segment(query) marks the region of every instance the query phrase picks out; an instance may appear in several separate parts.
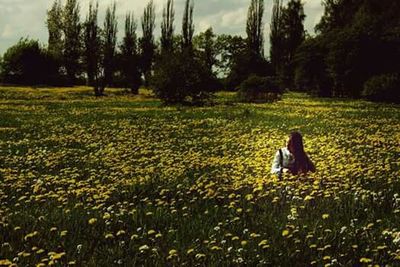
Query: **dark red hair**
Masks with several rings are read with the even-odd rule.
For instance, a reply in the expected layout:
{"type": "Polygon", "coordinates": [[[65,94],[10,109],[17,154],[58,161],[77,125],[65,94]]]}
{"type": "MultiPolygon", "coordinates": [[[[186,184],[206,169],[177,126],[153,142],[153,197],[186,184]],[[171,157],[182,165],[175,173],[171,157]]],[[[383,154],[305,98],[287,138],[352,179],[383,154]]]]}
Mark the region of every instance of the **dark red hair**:
{"type": "Polygon", "coordinates": [[[290,152],[294,157],[294,163],[291,169],[292,174],[295,174],[306,173],[310,171],[314,172],[315,171],[315,167],[307,155],[304,150],[303,141],[302,135],[299,132],[295,131],[290,134],[290,136],[287,147],[290,152]]]}

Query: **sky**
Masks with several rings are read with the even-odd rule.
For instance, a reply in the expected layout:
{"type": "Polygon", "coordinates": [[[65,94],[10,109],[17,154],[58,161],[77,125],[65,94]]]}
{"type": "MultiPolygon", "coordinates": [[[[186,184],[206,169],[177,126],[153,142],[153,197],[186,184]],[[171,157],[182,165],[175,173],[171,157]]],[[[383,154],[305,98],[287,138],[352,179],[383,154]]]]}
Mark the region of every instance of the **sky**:
{"type": "MultiPolygon", "coordinates": [[[[43,44],[47,43],[48,35],[45,22],[46,18],[46,12],[51,6],[54,0],[0,0],[0,56],[4,53],[8,47],[14,44],[22,37],[27,37],[38,40],[43,44]]],[[[194,0],[195,4],[194,16],[195,26],[195,34],[205,30],[211,26],[217,34],[227,33],[245,36],[245,30],[247,11],[250,0],[194,0]]],[[[123,33],[123,22],[126,12],[133,11],[138,22],[148,1],[143,0],[98,0],[99,4],[99,20],[101,25],[104,17],[105,9],[114,1],[116,2],[119,28],[119,34],[120,40],[123,33]]],[[[310,34],[314,34],[314,27],[318,22],[323,13],[322,0],[303,0],[306,17],[305,24],[305,28],[310,34]]],[[[268,39],[269,33],[269,25],[271,18],[273,0],[265,0],[265,14],[264,18],[265,28],[266,49],[269,49],[268,39]]],[[[181,32],[181,21],[185,0],[175,0],[175,32],[181,32]]],[[[154,0],[157,16],[156,22],[157,28],[156,34],[159,36],[162,10],[166,0],[154,0]]],[[[82,21],[86,15],[90,0],[79,0],[81,8],[82,21]]]]}

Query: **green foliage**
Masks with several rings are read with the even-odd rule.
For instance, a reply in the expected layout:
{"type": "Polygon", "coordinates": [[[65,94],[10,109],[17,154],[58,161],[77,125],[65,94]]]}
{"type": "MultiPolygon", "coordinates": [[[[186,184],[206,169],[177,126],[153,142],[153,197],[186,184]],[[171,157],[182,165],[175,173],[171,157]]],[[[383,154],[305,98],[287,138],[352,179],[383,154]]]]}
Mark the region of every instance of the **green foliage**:
{"type": "Polygon", "coordinates": [[[248,11],[246,28],[248,48],[254,53],[260,56],[260,57],[264,56],[264,25],[263,21],[264,9],[264,0],[251,0],[251,2],[248,11]]]}
{"type": "Polygon", "coordinates": [[[153,92],[167,104],[174,104],[178,103],[196,105],[201,104],[210,98],[212,92],[216,90],[213,88],[212,78],[206,67],[200,60],[195,58],[190,55],[190,52],[187,51],[183,53],[174,53],[162,55],[156,65],[152,82],[153,92]]]}
{"type": "MultiPolygon", "coordinates": [[[[102,53],[101,48],[101,30],[98,25],[98,3],[94,6],[92,1],[89,6],[89,10],[84,24],[83,38],[84,42],[84,63],[88,80],[88,84],[91,86],[95,86],[99,77],[100,73],[100,66],[102,53]]],[[[100,92],[96,92],[98,94],[102,94],[100,92]]]]}
{"type": "Polygon", "coordinates": [[[258,102],[256,103],[271,102],[277,100],[280,98],[281,91],[277,83],[273,77],[262,77],[255,75],[251,75],[249,78],[242,82],[239,89],[238,94],[239,100],[246,102],[258,102]]]}
{"type": "Polygon", "coordinates": [[[192,51],[193,47],[194,24],[193,18],[194,4],[193,0],[186,0],[182,23],[182,50],[192,51]]]}
{"type": "Polygon", "coordinates": [[[283,22],[282,16],[283,10],[282,0],[274,0],[273,8],[272,13],[270,31],[270,57],[272,66],[276,75],[278,74],[282,67],[283,62],[283,58],[284,50],[283,52],[284,45],[283,22]]]}
{"type": "Polygon", "coordinates": [[[20,39],[18,43],[9,48],[5,53],[1,61],[1,71],[2,81],[6,83],[19,84],[28,84],[32,85],[47,84],[56,84],[60,82],[60,79],[57,67],[58,63],[54,55],[46,50],[40,47],[38,40],[20,39]]]}
{"type": "Polygon", "coordinates": [[[246,41],[243,37],[239,36],[235,36],[224,34],[220,34],[217,38],[215,42],[215,47],[213,48],[217,50],[217,58],[221,58],[217,64],[217,68],[219,73],[224,77],[228,76],[238,57],[244,53],[247,49],[247,45],[246,41]]]}
{"type": "Polygon", "coordinates": [[[299,0],[290,0],[285,7],[280,0],[276,0],[274,4],[271,25],[270,42],[271,40],[271,60],[276,76],[277,76],[282,87],[294,89],[295,77],[295,54],[298,48],[303,42],[305,38],[304,21],[305,17],[303,3],[299,0]]]}
{"type": "Polygon", "coordinates": [[[63,26],[62,21],[63,10],[61,0],[55,0],[50,10],[47,11],[47,18],[46,23],[48,30],[49,37],[48,40],[48,48],[49,52],[53,54],[57,58],[61,61],[63,52],[63,34],[62,30],[63,26]]]}
{"type": "Polygon", "coordinates": [[[161,26],[161,53],[169,53],[173,51],[174,47],[174,22],[175,16],[174,5],[174,1],[172,0],[168,0],[166,5],[163,10],[163,20],[161,26]]]}
{"type": "Polygon", "coordinates": [[[116,53],[117,33],[118,30],[117,25],[116,10],[116,6],[115,2],[110,6],[106,9],[106,15],[104,23],[103,40],[103,58],[104,80],[104,86],[112,85],[113,81],[113,78],[116,66],[116,56],[115,58],[116,53]]]}
{"type": "Polygon", "coordinates": [[[366,81],[375,76],[387,73],[396,73],[400,68],[400,51],[399,47],[400,33],[400,18],[398,14],[400,7],[400,2],[387,0],[380,1],[374,0],[328,0],[324,2],[325,8],[325,13],[317,27],[317,37],[306,42],[298,51],[296,58],[298,65],[296,69],[296,83],[297,87],[326,96],[353,97],[360,97],[366,81]]]}
{"type": "Polygon", "coordinates": [[[398,103],[400,103],[400,74],[382,74],[384,75],[375,76],[369,79],[364,85],[364,89],[362,92],[362,96],[369,100],[376,101],[398,103]]]}
{"type": "Polygon", "coordinates": [[[332,96],[332,82],[327,71],[327,65],[325,59],[327,51],[324,38],[319,37],[306,39],[298,49],[295,58],[295,63],[296,67],[295,72],[295,84],[296,90],[308,92],[312,94],[324,97],[328,97],[332,96]]]}
{"type": "Polygon", "coordinates": [[[154,39],[155,21],[155,8],[153,0],[151,0],[147,5],[144,11],[143,15],[141,19],[142,33],[142,38],[140,39],[141,57],[141,70],[145,77],[145,82],[146,86],[149,82],[151,77],[152,66],[154,58],[155,52],[156,47],[154,39]]]}
{"type": "Polygon", "coordinates": [[[214,33],[212,28],[208,28],[206,31],[199,34],[194,37],[194,46],[199,55],[199,57],[204,63],[210,73],[214,73],[214,67],[216,67],[218,63],[217,57],[218,53],[217,40],[216,36],[214,33]]]}
{"type": "Polygon", "coordinates": [[[125,21],[125,35],[122,43],[120,47],[120,51],[121,51],[119,63],[120,63],[120,67],[123,77],[123,82],[125,87],[130,88],[133,94],[138,94],[138,91],[141,84],[140,65],[138,49],[138,41],[136,33],[137,25],[135,20],[133,14],[127,13],[125,21]]]}
{"type": "Polygon", "coordinates": [[[227,90],[236,90],[240,84],[253,74],[260,76],[272,76],[272,69],[270,63],[265,59],[259,55],[254,53],[253,51],[246,50],[234,58],[234,62],[230,72],[226,80],[227,90]]]}
{"type": "Polygon", "coordinates": [[[80,8],[79,4],[77,0],[67,0],[64,7],[62,19],[63,31],[64,38],[63,49],[63,61],[66,72],[69,82],[71,85],[75,84],[77,78],[81,73],[81,67],[82,67],[80,63],[82,51],[81,34],[80,12],[80,8]]]}

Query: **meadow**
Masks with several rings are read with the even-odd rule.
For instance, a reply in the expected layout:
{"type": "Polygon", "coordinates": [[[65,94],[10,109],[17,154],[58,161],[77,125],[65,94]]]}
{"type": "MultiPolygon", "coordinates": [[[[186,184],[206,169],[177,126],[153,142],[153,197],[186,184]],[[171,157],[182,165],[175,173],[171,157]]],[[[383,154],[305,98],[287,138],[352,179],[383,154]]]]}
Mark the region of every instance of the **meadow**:
{"type": "Polygon", "coordinates": [[[365,101],[315,98],[299,93],[285,94],[280,102],[263,104],[241,104],[235,102],[232,93],[218,93],[214,105],[203,107],[164,106],[147,91],[142,90],[140,96],[131,96],[122,90],[107,90],[108,97],[95,98],[89,88],[21,88],[1,87],[0,92],[0,266],[301,266],[400,266],[400,107],[396,105],[370,103],[365,101]],[[281,181],[269,173],[276,150],[284,146],[291,130],[300,130],[304,137],[306,150],[316,165],[318,172],[305,176],[285,176],[281,181]]]}

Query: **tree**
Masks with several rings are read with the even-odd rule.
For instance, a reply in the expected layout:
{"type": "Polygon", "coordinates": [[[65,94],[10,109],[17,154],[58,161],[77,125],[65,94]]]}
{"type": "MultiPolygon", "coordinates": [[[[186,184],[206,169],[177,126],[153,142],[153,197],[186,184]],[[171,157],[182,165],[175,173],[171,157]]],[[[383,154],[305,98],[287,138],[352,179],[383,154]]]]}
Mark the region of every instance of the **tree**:
{"type": "MultiPolygon", "coordinates": [[[[367,82],[375,77],[387,77],[399,72],[400,66],[400,19],[398,15],[400,8],[400,2],[387,0],[324,0],[325,9],[324,14],[320,22],[316,27],[317,36],[316,40],[325,40],[319,43],[318,54],[319,61],[324,63],[320,65],[320,77],[329,77],[331,89],[322,91],[331,91],[330,95],[345,97],[360,97],[361,93],[367,82]]],[[[302,70],[298,67],[295,73],[303,73],[303,77],[309,76],[306,70],[302,70]]],[[[304,49],[300,49],[300,58],[304,58],[304,49]]],[[[370,84],[376,85],[376,81],[370,84]]]]}
{"type": "Polygon", "coordinates": [[[332,90],[332,81],[327,71],[326,55],[329,51],[326,44],[326,39],[322,37],[307,38],[299,47],[295,56],[295,85],[297,90],[304,91],[323,97],[331,97],[333,93],[332,90]]]}
{"type": "Polygon", "coordinates": [[[63,51],[63,47],[62,30],[63,27],[61,18],[63,12],[62,5],[60,0],[55,0],[50,10],[47,11],[47,19],[46,23],[48,30],[49,35],[48,42],[48,51],[52,54],[57,58],[61,60],[63,51]]]}
{"type": "Polygon", "coordinates": [[[210,76],[202,62],[194,57],[187,56],[187,53],[182,53],[178,51],[172,53],[167,56],[162,56],[155,66],[154,76],[152,80],[153,90],[157,96],[163,100],[167,104],[182,104],[199,105],[211,97],[214,88],[211,85],[210,76]]]}
{"type": "Polygon", "coordinates": [[[57,63],[52,53],[48,52],[40,46],[38,40],[20,39],[18,43],[10,47],[5,53],[1,62],[2,80],[7,83],[30,85],[37,85],[41,84],[54,85],[59,79],[57,70],[55,67],[57,63]]]}
{"type": "Polygon", "coordinates": [[[106,15],[104,23],[103,38],[103,53],[104,57],[103,58],[104,80],[104,86],[108,86],[112,85],[113,81],[114,72],[115,64],[115,58],[117,38],[117,29],[116,10],[116,6],[115,2],[110,6],[106,9],[106,15]]]}
{"type": "Polygon", "coordinates": [[[261,57],[264,55],[264,47],[263,49],[264,41],[263,31],[264,29],[263,21],[264,9],[264,0],[251,0],[251,3],[248,12],[246,31],[247,35],[248,46],[251,51],[257,55],[261,57]]]}
{"type": "Polygon", "coordinates": [[[172,0],[167,0],[167,3],[163,10],[163,20],[161,26],[161,50],[162,54],[172,52],[174,47],[174,19],[175,15],[174,8],[174,1],[172,0]]]}
{"type": "Polygon", "coordinates": [[[137,94],[141,83],[141,79],[140,74],[139,65],[138,44],[136,31],[137,27],[137,24],[134,18],[134,14],[128,13],[125,19],[125,35],[123,39],[122,43],[120,47],[121,55],[121,69],[125,86],[131,89],[132,94],[137,94]]]}
{"type": "Polygon", "coordinates": [[[283,11],[282,0],[274,0],[271,23],[270,26],[271,31],[270,32],[270,58],[272,66],[276,75],[281,72],[282,66],[282,62],[284,51],[284,37],[283,22],[282,15],[283,11]]]}
{"type": "Polygon", "coordinates": [[[194,37],[194,41],[195,47],[199,52],[199,56],[202,61],[203,61],[209,72],[209,73],[213,73],[213,69],[216,65],[218,62],[217,58],[218,48],[216,44],[216,36],[214,33],[212,28],[208,28],[207,30],[194,37]]]}
{"type": "MultiPolygon", "coordinates": [[[[84,24],[84,59],[88,81],[88,85],[95,86],[98,81],[100,69],[101,49],[101,39],[100,37],[101,33],[98,24],[98,3],[94,6],[92,1],[89,6],[89,10],[84,24]]],[[[102,92],[97,92],[96,90],[95,94],[102,94],[102,92]]]]}
{"type": "Polygon", "coordinates": [[[218,66],[218,72],[224,77],[228,76],[231,71],[234,64],[239,56],[243,54],[247,50],[247,45],[246,41],[243,37],[239,36],[235,36],[224,34],[217,37],[215,46],[218,52],[217,58],[219,58],[218,66]]]}
{"type": "Polygon", "coordinates": [[[79,12],[80,8],[77,0],[67,0],[64,9],[62,18],[63,20],[63,31],[64,35],[63,52],[64,65],[69,82],[71,85],[75,84],[76,79],[80,72],[81,68],[80,64],[81,50],[81,30],[80,17],[79,12]]]}
{"type": "Polygon", "coordinates": [[[290,88],[294,88],[294,73],[295,65],[294,59],[297,48],[302,44],[305,39],[304,21],[305,17],[304,11],[303,4],[300,0],[290,0],[287,5],[287,7],[283,9],[282,17],[283,31],[284,35],[283,46],[283,50],[284,54],[281,59],[284,65],[283,68],[280,68],[281,74],[281,80],[284,86],[290,88]]]}
{"type": "Polygon", "coordinates": [[[182,23],[182,50],[185,50],[192,54],[193,46],[194,24],[193,19],[194,2],[191,0],[186,0],[182,23]]]}
{"type": "Polygon", "coordinates": [[[142,72],[145,77],[145,84],[148,85],[150,81],[152,66],[153,61],[155,52],[154,31],[155,27],[155,8],[153,0],[151,0],[146,7],[144,11],[143,15],[141,19],[141,23],[143,35],[140,41],[141,49],[141,64],[142,72]]]}

